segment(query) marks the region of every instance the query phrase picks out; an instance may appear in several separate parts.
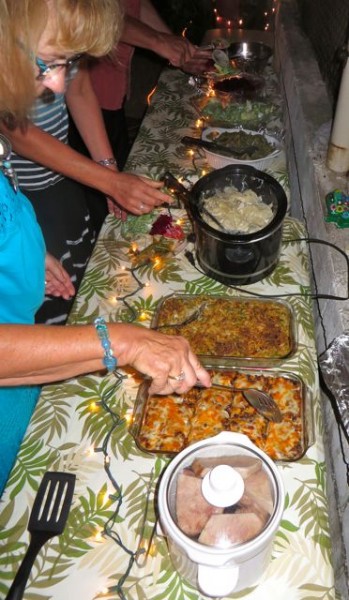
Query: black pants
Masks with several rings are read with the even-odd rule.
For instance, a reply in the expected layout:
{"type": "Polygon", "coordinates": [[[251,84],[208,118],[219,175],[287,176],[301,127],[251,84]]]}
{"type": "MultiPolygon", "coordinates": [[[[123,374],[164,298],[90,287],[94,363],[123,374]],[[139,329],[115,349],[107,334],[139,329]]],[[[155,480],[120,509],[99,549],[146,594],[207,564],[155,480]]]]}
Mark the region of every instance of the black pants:
{"type": "MultiPolygon", "coordinates": [[[[122,108],[118,110],[106,110],[102,109],[102,113],[106,129],[111,146],[113,155],[116,159],[119,171],[123,170],[129,153],[129,140],[127,124],[124,109],[122,108]]],[[[86,198],[91,217],[96,233],[98,233],[108,213],[106,200],[104,195],[92,188],[86,187],[86,198]]],[[[69,134],[69,145],[79,152],[87,156],[90,156],[89,152],[80,135],[72,119],[70,117],[69,134]]]]}
{"type": "MultiPolygon", "coordinates": [[[[87,201],[85,188],[78,183],[69,179],[63,179],[56,184],[40,191],[24,190],[30,200],[36,213],[37,219],[42,229],[46,245],[47,251],[57,258],[65,268],[70,276],[77,292],[95,243],[95,232],[91,223],[87,201]]],[[[36,323],[65,324],[75,298],[68,300],[48,296],[36,315],[36,323]]]]}

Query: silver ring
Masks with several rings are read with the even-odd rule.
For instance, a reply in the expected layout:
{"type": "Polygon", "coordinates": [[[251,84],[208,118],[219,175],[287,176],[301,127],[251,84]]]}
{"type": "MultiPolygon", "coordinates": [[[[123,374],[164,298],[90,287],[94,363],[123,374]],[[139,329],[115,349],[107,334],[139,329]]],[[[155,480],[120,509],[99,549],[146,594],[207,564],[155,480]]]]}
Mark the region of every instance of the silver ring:
{"type": "Polygon", "coordinates": [[[178,376],[173,376],[169,375],[168,378],[179,382],[183,381],[185,378],[185,374],[182,370],[178,376]]]}
{"type": "Polygon", "coordinates": [[[140,210],[143,210],[145,206],[144,205],[141,201],[140,205],[139,209],[140,207],[140,210]]]}

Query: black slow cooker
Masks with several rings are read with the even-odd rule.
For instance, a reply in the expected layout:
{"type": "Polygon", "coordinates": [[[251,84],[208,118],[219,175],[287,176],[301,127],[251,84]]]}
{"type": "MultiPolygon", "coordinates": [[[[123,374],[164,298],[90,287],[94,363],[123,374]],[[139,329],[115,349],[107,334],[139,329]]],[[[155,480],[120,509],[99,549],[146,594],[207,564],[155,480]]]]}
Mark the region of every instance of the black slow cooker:
{"type": "Polygon", "coordinates": [[[282,186],[271,176],[250,166],[230,165],[221,169],[216,170],[201,178],[193,187],[187,197],[187,207],[193,222],[195,237],[195,249],[198,262],[205,273],[214,279],[227,285],[247,285],[263,279],[271,273],[277,265],[281,249],[282,229],[287,209],[287,198],[282,186]],[[250,234],[236,233],[227,233],[214,228],[205,221],[201,208],[205,199],[222,191],[228,187],[232,187],[241,192],[247,189],[251,189],[267,204],[272,208],[274,218],[262,229],[250,234]]]}

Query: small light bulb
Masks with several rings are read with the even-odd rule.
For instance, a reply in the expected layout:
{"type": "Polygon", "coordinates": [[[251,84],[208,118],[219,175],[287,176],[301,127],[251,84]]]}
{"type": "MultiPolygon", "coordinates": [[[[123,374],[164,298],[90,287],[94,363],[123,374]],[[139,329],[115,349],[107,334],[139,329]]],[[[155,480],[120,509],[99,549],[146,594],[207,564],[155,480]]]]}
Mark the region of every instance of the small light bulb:
{"type": "Polygon", "coordinates": [[[133,413],[132,409],[128,409],[126,412],[124,417],[127,424],[128,425],[130,425],[132,423],[133,417],[133,413]]]}
{"type": "Polygon", "coordinates": [[[104,540],[103,539],[101,531],[98,531],[95,535],[94,539],[96,542],[100,542],[104,540]]]}

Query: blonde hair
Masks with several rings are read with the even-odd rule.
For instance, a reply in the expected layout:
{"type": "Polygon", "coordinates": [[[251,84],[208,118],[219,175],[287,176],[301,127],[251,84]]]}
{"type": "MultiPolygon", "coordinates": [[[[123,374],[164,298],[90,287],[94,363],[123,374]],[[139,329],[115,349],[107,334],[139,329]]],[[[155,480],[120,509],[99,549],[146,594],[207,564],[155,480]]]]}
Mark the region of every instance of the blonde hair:
{"type": "Polygon", "coordinates": [[[71,54],[84,53],[97,57],[110,53],[115,46],[121,34],[123,19],[123,12],[118,0],[0,0],[0,117],[10,126],[23,121],[36,97],[34,59],[39,40],[49,20],[53,24],[51,44],[55,45],[61,52],[71,54]]]}

